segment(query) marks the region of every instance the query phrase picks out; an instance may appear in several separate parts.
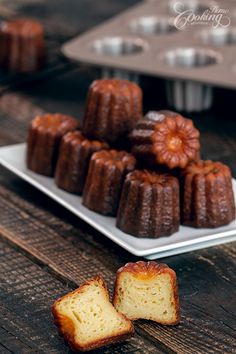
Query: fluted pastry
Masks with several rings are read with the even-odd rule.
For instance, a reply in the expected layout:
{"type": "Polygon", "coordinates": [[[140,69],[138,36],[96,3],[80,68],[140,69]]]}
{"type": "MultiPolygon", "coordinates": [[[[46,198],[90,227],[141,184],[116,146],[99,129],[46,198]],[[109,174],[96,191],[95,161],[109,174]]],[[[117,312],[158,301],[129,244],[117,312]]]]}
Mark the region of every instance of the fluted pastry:
{"type": "Polygon", "coordinates": [[[67,191],[68,192],[81,194],[83,190],[85,181],[87,176],[90,159],[93,153],[100,150],[108,149],[108,144],[97,140],[90,140],[85,138],[80,131],[73,131],[68,133],[62,138],[56,170],[55,175],[55,181],[58,187],[67,191]]]}
{"type": "Polygon", "coordinates": [[[82,130],[85,136],[95,139],[103,140],[112,143],[119,141],[124,140],[134,127],[137,122],[142,116],[142,91],[138,85],[130,81],[118,79],[101,79],[93,82],[89,89],[82,130]]]}
{"type": "Polygon", "coordinates": [[[148,113],[144,119],[140,120],[131,134],[130,137],[132,145],[132,151],[136,157],[149,166],[154,168],[160,165],[164,165],[171,169],[176,168],[184,168],[190,161],[195,160],[200,149],[199,132],[194,126],[192,121],[183,117],[177,113],[169,111],[161,111],[157,112],[153,111],[148,113]]]}
{"type": "Polygon", "coordinates": [[[182,173],[181,181],[182,221],[183,224],[198,228],[212,228],[222,226],[228,224],[235,219],[235,203],[232,185],[232,178],[230,168],[220,162],[215,162],[209,160],[190,163],[182,173]]]}
{"type": "Polygon", "coordinates": [[[59,150],[59,146],[62,138],[67,132],[72,131],[77,129],[79,125],[78,121],[74,118],[70,116],[58,113],[56,114],[46,113],[48,114],[41,115],[32,120],[29,129],[28,133],[27,146],[27,167],[34,172],[48,176],[53,176],[55,169],[57,161],[59,150]]]}
{"type": "Polygon", "coordinates": [[[31,72],[40,69],[44,63],[46,51],[44,36],[44,30],[40,22],[36,20],[19,18],[1,22],[0,29],[0,63],[3,68],[10,71],[21,72],[31,72]]]}
{"type": "Polygon", "coordinates": [[[126,174],[134,169],[136,164],[136,160],[130,153],[123,151],[109,150],[105,150],[94,153],[91,158],[87,177],[83,193],[83,204],[88,208],[96,212],[106,215],[111,215],[115,216],[118,208],[121,191],[124,179],[126,174]]]}
{"type": "Polygon", "coordinates": [[[117,216],[117,227],[121,229],[124,232],[132,235],[138,237],[156,238],[162,236],[167,236],[172,234],[178,230],[179,226],[180,213],[179,206],[179,184],[177,178],[168,174],[162,174],[145,170],[135,170],[127,175],[123,186],[122,193],[117,216]]]}

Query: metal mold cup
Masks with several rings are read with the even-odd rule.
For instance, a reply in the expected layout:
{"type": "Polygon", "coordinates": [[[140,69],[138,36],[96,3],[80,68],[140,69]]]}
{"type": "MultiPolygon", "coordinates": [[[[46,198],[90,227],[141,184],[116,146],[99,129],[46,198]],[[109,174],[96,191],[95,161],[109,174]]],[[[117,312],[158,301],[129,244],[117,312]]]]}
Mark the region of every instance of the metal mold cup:
{"type": "Polygon", "coordinates": [[[144,16],[139,18],[138,18],[131,21],[129,25],[131,32],[136,34],[147,35],[161,35],[171,33],[177,31],[177,30],[173,23],[173,19],[165,17],[149,16],[144,16]]]}
{"type": "MultiPolygon", "coordinates": [[[[120,36],[116,36],[112,37],[106,37],[99,39],[95,40],[92,45],[92,49],[96,52],[96,54],[107,56],[113,56],[115,57],[120,56],[124,56],[135,55],[140,53],[144,51],[147,47],[146,43],[142,39],[138,38],[124,38],[120,36]]],[[[101,71],[101,78],[116,78],[125,79],[139,83],[139,74],[132,72],[124,70],[107,67],[103,67],[101,71]]]]}
{"type": "Polygon", "coordinates": [[[204,44],[215,45],[213,46],[231,45],[235,45],[236,43],[236,27],[226,28],[219,27],[221,28],[215,28],[208,30],[204,30],[200,32],[199,37],[204,44]]]}
{"type": "Polygon", "coordinates": [[[95,40],[92,45],[92,48],[97,54],[111,56],[124,56],[137,54],[145,50],[146,46],[145,42],[142,40],[138,38],[125,38],[118,36],[114,36],[116,37],[106,37],[99,39],[95,40]]]}
{"type": "MultiPolygon", "coordinates": [[[[195,112],[209,109],[211,107],[213,100],[213,88],[209,85],[204,84],[189,80],[174,79],[166,81],[166,89],[167,101],[169,105],[180,111],[195,112]]],[[[185,48],[168,51],[165,55],[164,58],[166,64],[173,67],[185,68],[187,70],[197,70],[197,68],[216,64],[220,59],[219,55],[215,52],[204,49],[185,48]]]]}

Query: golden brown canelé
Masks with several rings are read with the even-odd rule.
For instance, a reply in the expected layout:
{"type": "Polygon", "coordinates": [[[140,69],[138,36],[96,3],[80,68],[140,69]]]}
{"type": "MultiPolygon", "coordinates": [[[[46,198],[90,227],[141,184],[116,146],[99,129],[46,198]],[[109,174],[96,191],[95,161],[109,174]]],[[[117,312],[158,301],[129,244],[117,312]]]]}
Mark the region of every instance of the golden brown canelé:
{"type": "Polygon", "coordinates": [[[59,150],[59,146],[63,135],[70,131],[76,130],[79,126],[78,121],[74,118],[70,116],[62,114],[54,114],[46,113],[48,114],[41,115],[32,120],[29,129],[28,133],[27,146],[27,167],[34,172],[48,176],[53,176],[55,169],[57,161],[59,150]]]}
{"type": "Polygon", "coordinates": [[[40,69],[44,63],[46,51],[43,28],[40,22],[30,19],[14,19],[2,22],[0,26],[0,61],[1,67],[7,70],[15,72],[31,72],[40,69]]]}
{"type": "Polygon", "coordinates": [[[58,187],[67,191],[68,192],[81,194],[83,190],[84,185],[88,170],[89,162],[91,157],[94,152],[101,150],[108,149],[109,147],[107,143],[96,140],[89,140],[84,137],[80,131],[72,131],[63,136],[60,146],[59,156],[56,168],[55,177],[55,181],[58,187]]]}
{"type": "Polygon", "coordinates": [[[189,164],[183,172],[181,178],[181,195],[182,213],[181,217],[183,225],[186,225],[198,228],[210,228],[219,227],[228,224],[235,219],[235,204],[232,186],[232,177],[229,167],[219,162],[208,161],[201,161],[189,164]]]}
{"type": "Polygon", "coordinates": [[[117,310],[131,320],[144,319],[151,320],[166,325],[175,325],[179,323],[180,319],[180,311],[177,279],[175,271],[162,263],[159,264],[153,261],[147,262],[139,261],[135,263],[128,263],[117,271],[114,289],[113,302],[114,305],[117,310]]]}
{"type": "MultiPolygon", "coordinates": [[[[56,301],[52,307],[52,312],[55,324],[58,328],[59,333],[70,346],[73,351],[78,352],[86,352],[125,340],[131,337],[134,333],[134,329],[132,322],[114,308],[109,299],[109,293],[106,285],[102,277],[98,275],[93,278],[80,285],[79,288],[65,295],[56,301]]],[[[100,353],[105,352],[102,349],[100,353]]]]}
{"type": "Polygon", "coordinates": [[[132,147],[132,153],[140,160],[150,167],[154,168],[158,165],[164,165],[171,169],[176,168],[184,168],[190,161],[195,160],[200,148],[199,135],[200,137],[199,131],[194,126],[192,121],[183,117],[177,113],[169,111],[151,111],[143,119],[139,121],[135,128],[130,135],[132,147]]]}
{"type": "Polygon", "coordinates": [[[93,82],[89,89],[84,119],[82,129],[83,134],[88,137],[106,141],[112,143],[125,139],[142,115],[142,92],[139,86],[133,82],[119,79],[101,79],[93,82]]]}
{"type": "Polygon", "coordinates": [[[105,150],[94,153],[91,157],[88,174],[87,176],[83,193],[83,204],[88,208],[96,212],[106,215],[116,216],[118,206],[123,182],[126,174],[134,169],[136,164],[136,159],[129,153],[124,151],[108,150],[105,150]]]}
{"type": "Polygon", "coordinates": [[[137,237],[156,238],[162,236],[168,236],[178,231],[180,219],[179,194],[179,183],[176,177],[166,174],[160,174],[152,171],[142,170],[135,170],[127,175],[123,186],[117,217],[117,227],[124,232],[137,237]]]}

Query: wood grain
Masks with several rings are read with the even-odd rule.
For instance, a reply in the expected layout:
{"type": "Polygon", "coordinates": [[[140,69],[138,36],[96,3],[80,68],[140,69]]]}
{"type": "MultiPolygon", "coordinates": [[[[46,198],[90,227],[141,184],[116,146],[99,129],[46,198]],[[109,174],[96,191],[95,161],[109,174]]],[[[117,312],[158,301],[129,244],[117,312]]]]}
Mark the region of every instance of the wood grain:
{"type": "MultiPolygon", "coordinates": [[[[0,302],[1,300],[0,310],[1,318],[4,320],[0,327],[0,341],[2,345],[7,350],[14,353],[69,353],[70,351],[57,334],[57,330],[53,323],[53,319],[51,313],[51,306],[56,299],[72,289],[64,285],[31,261],[19,253],[0,241],[0,255],[1,259],[0,280],[0,302]]],[[[116,354],[135,353],[142,352],[145,354],[156,352],[158,354],[164,353],[137,335],[130,340],[120,344],[97,351],[97,353],[116,354]]]]}

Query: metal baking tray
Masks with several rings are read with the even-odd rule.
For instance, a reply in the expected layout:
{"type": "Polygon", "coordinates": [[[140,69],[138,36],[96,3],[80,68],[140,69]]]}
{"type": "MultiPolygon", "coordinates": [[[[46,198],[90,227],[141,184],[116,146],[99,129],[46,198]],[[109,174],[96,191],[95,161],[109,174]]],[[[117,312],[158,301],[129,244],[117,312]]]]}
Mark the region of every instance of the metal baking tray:
{"type": "Polygon", "coordinates": [[[104,75],[108,76],[112,69],[113,76],[129,78],[132,72],[134,75],[141,74],[167,78],[166,94],[168,101],[178,109],[190,111],[206,109],[210,107],[212,100],[212,93],[211,89],[212,85],[228,88],[236,88],[236,2],[228,0],[221,1],[203,0],[154,0],[144,2],[131,8],[108,21],[77,37],[64,44],[61,49],[64,55],[74,61],[97,66],[104,68],[104,75]],[[190,19],[186,22],[186,16],[192,16],[195,20],[190,19]],[[205,21],[199,19],[205,14],[205,21]],[[219,21],[219,15],[223,16],[219,21]],[[211,19],[215,15],[215,20],[211,19]]]}
{"type": "MultiPolygon", "coordinates": [[[[27,169],[25,162],[26,148],[26,144],[19,144],[0,148],[0,163],[8,169],[38,189],[92,226],[114,242],[126,250],[135,255],[144,257],[150,259],[154,259],[166,257],[172,255],[183,253],[203,248],[236,240],[236,220],[225,226],[214,229],[196,229],[184,226],[180,226],[180,230],[169,237],[161,237],[156,239],[144,238],[138,238],[127,234],[116,228],[116,219],[112,217],[103,216],[92,211],[86,208],[82,205],[82,198],[78,196],[66,192],[58,188],[55,184],[53,178],[46,177],[35,173],[27,169]]],[[[236,197],[236,180],[233,181],[234,192],[236,197]]]]}
{"type": "MultiPolygon", "coordinates": [[[[221,8],[230,11],[227,15],[232,23],[226,28],[219,27],[214,29],[210,24],[206,25],[199,24],[187,25],[183,30],[179,30],[174,26],[176,16],[171,8],[173,1],[163,0],[145,2],[128,10],[97,27],[79,36],[63,45],[62,51],[70,59],[85,63],[107,67],[115,68],[169,78],[178,78],[198,81],[204,83],[232,88],[236,88],[236,2],[226,1],[214,1],[221,8]]],[[[198,13],[202,10],[210,8],[212,1],[199,1],[200,9],[193,5],[198,2],[191,0],[175,0],[181,3],[189,3],[189,7],[193,6],[193,12],[198,13]]]]}

